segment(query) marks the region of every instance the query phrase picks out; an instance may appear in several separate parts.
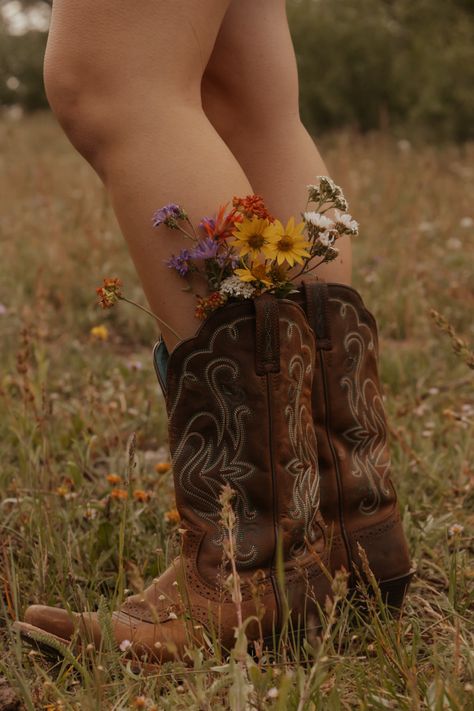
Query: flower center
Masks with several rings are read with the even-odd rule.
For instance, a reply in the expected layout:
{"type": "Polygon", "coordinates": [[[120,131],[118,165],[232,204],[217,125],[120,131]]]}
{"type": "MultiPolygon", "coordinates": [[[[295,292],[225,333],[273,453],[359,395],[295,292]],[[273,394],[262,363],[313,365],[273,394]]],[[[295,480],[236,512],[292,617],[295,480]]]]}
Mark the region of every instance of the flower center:
{"type": "Polygon", "coordinates": [[[286,252],[291,251],[291,250],[293,246],[293,242],[290,236],[288,235],[283,235],[283,237],[279,240],[278,245],[278,247],[279,251],[286,252]]]}
{"type": "Polygon", "coordinates": [[[248,239],[248,243],[251,248],[254,249],[259,249],[263,246],[265,241],[263,235],[261,234],[255,233],[251,235],[250,235],[248,239]]]}

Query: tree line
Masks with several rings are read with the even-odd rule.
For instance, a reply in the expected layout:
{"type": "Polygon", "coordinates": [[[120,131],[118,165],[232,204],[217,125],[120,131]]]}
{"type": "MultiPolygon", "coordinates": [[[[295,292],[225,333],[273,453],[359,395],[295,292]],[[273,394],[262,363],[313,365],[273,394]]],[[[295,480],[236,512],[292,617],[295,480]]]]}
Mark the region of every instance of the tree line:
{"type": "MultiPolygon", "coordinates": [[[[301,111],[305,122],[314,133],[347,127],[364,132],[388,128],[393,132],[406,136],[419,135],[430,140],[465,141],[474,137],[474,0],[287,0],[288,13],[298,61],[301,89],[301,111]]],[[[46,33],[34,31],[18,36],[9,35],[4,21],[0,21],[0,105],[20,104],[27,111],[45,108],[47,104],[42,81],[42,59],[46,42],[46,33]]]]}

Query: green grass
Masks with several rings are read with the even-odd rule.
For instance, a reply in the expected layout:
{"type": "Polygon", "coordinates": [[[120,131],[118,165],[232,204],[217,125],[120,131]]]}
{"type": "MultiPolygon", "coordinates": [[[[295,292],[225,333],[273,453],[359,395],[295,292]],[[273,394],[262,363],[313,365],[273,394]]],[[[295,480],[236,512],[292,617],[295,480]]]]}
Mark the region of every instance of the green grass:
{"type": "Polygon", "coordinates": [[[179,709],[429,709],[474,709],[473,563],[474,485],[472,371],[452,351],[449,337],[434,326],[428,310],[438,309],[468,343],[474,341],[473,306],[474,227],[461,218],[473,218],[474,146],[434,148],[396,143],[386,136],[335,135],[323,140],[322,149],[334,178],[343,185],[362,230],[355,246],[355,284],[378,319],[381,333],[382,373],[392,436],[393,477],[398,489],[410,548],[419,569],[399,624],[372,610],[366,621],[354,622],[348,602],[337,613],[329,610],[324,639],[273,665],[249,658],[242,664],[192,650],[193,665],[186,670],[178,663],[165,666],[160,675],[145,677],[126,669],[114,649],[54,664],[22,646],[9,627],[31,602],[67,605],[74,609],[102,606],[121,597],[125,587],[136,588],[163,570],[178,546],[177,528],[164,514],[175,507],[169,474],[157,474],[155,464],[167,460],[164,408],[152,368],[151,349],[156,336],[153,322],[126,304],[105,313],[95,308],[95,289],[104,275],[120,275],[131,298],[142,301],[141,291],[103,189],[88,166],[76,155],[49,116],[0,123],[0,141],[6,148],[0,162],[2,195],[0,281],[0,412],[0,679],[0,711],[6,708],[7,685],[27,709],[133,709],[146,699],[144,708],[179,709]],[[125,480],[131,471],[128,500],[111,499],[107,475],[114,472],[125,480]],[[110,337],[104,343],[90,336],[91,327],[105,323],[110,337]],[[137,446],[130,465],[128,453],[133,432],[137,446]],[[135,490],[149,492],[147,502],[134,499],[135,490]]]}

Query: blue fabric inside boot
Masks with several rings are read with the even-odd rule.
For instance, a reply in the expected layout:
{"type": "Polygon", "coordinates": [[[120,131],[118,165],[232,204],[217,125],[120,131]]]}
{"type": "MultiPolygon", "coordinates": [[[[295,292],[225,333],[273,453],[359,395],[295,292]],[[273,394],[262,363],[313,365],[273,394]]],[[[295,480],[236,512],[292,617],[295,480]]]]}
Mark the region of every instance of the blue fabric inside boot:
{"type": "Polygon", "coordinates": [[[169,354],[165,343],[162,339],[155,347],[153,352],[154,366],[159,382],[164,394],[166,395],[167,372],[168,368],[169,354]]]}

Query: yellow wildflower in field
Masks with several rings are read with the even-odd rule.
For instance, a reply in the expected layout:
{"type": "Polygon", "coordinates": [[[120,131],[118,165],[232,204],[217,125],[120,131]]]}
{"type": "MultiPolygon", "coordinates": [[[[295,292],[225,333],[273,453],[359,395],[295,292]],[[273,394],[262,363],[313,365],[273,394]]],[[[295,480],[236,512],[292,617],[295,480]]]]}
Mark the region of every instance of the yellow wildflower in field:
{"type": "Polygon", "coordinates": [[[179,523],[180,519],[180,517],[179,513],[176,508],[175,508],[168,511],[164,513],[164,518],[166,522],[171,524],[175,524],[179,523]]]}
{"type": "Polygon", "coordinates": [[[107,481],[110,485],[114,486],[120,483],[121,483],[122,479],[120,476],[114,473],[111,473],[106,476],[107,481]]]}
{"type": "Polygon", "coordinates": [[[94,340],[107,341],[109,337],[109,331],[105,325],[100,325],[90,328],[90,334],[94,340]]]}
{"type": "Polygon", "coordinates": [[[164,474],[168,472],[171,468],[171,463],[169,462],[160,462],[155,465],[155,471],[160,474],[164,474]]]}
{"type": "Polygon", "coordinates": [[[280,220],[276,220],[274,224],[275,235],[277,239],[271,246],[272,252],[272,258],[277,260],[278,265],[282,264],[286,261],[291,268],[296,263],[301,264],[305,263],[303,258],[308,258],[311,256],[308,250],[310,243],[303,234],[305,227],[305,223],[301,222],[295,225],[295,219],[291,217],[285,228],[280,220]]]}
{"type": "Polygon", "coordinates": [[[70,493],[70,488],[67,486],[63,484],[63,485],[58,486],[55,491],[55,492],[58,496],[65,497],[70,493]]]}

